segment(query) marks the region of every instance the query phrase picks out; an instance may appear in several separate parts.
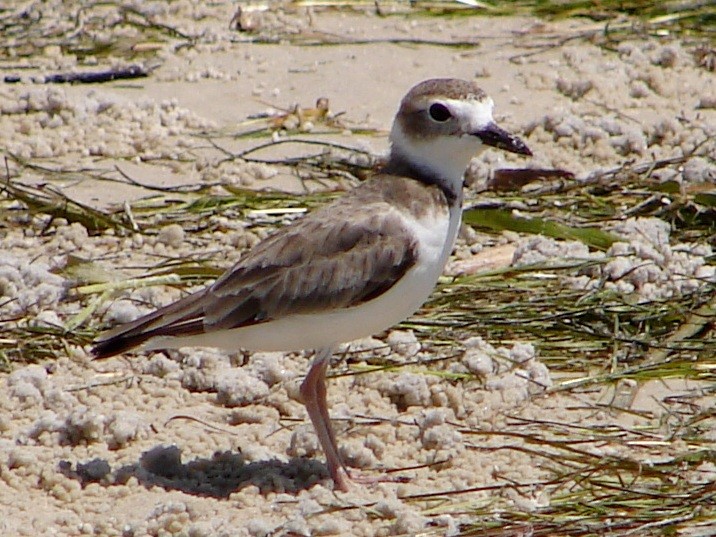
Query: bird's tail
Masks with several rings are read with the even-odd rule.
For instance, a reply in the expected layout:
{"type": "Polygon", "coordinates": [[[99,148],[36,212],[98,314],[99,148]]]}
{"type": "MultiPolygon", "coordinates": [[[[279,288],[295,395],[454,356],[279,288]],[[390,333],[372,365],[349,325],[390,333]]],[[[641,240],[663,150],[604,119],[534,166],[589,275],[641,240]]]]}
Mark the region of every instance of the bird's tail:
{"type": "Polygon", "coordinates": [[[202,333],[204,329],[204,312],[200,300],[203,295],[203,291],[185,297],[178,301],[106,332],[96,339],[90,352],[95,359],[107,358],[135,348],[153,338],[163,336],[186,336],[202,333]]]}

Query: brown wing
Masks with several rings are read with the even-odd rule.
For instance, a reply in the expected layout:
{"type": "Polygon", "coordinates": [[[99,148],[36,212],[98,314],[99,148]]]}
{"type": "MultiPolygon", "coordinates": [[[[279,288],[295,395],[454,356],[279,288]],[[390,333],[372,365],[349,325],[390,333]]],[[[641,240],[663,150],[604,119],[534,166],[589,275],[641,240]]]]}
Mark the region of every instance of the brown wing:
{"type": "Polygon", "coordinates": [[[207,292],[204,323],[208,329],[226,329],[294,314],[349,307],[379,296],[393,285],[415,261],[417,255],[416,244],[405,228],[402,217],[394,208],[384,203],[384,207],[364,207],[334,206],[330,221],[323,218],[322,211],[260,244],[248,257],[217,281],[207,292]]]}
{"type": "Polygon", "coordinates": [[[385,292],[413,265],[417,257],[417,245],[406,228],[400,212],[380,196],[380,189],[360,188],[328,206],[277,232],[256,246],[235,266],[208,288],[111,331],[100,337],[92,352],[97,357],[108,357],[136,346],[153,337],[190,335],[215,330],[237,328],[294,314],[307,313],[328,308],[345,308],[370,300],[385,292]]]}

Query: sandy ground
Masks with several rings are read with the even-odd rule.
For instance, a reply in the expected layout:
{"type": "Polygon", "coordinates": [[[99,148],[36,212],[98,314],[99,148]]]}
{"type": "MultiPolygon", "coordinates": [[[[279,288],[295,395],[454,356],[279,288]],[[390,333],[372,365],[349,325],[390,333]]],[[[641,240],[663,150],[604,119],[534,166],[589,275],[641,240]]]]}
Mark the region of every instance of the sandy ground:
{"type": "MultiPolygon", "coordinates": [[[[609,417],[591,406],[615,395],[599,392],[590,396],[544,395],[553,380],[531,341],[501,342],[476,337],[455,343],[447,373],[472,373],[472,381],[456,382],[421,373],[420,363],[435,357],[436,349],[423,345],[408,331],[398,330],[351,345],[353,367],[376,355],[399,362],[412,359],[418,365],[391,373],[340,376],[330,381],[329,394],[343,452],[350,465],[374,475],[385,469],[406,479],[334,495],[297,391],[308,362],[304,355],[258,354],[247,356],[200,350],[89,362],[85,348],[71,348],[56,362],[17,368],[0,376],[0,531],[4,535],[345,535],[452,534],[471,519],[466,506],[493,501],[528,511],[550,503],[550,490],[539,487],[463,493],[456,508],[417,499],[416,494],[541,481],[548,474],[526,452],[498,449],[501,438],[472,435],[470,430],[501,428],[516,415],[526,419],[550,417],[597,426],[609,417]]],[[[205,183],[298,189],[303,186],[283,168],[230,162],[197,134],[214,133],[225,150],[236,151],[264,141],[231,139],[250,115],[299,103],[306,108],[325,96],[344,128],[329,139],[378,153],[386,150],[386,135],[364,136],[350,132],[363,127],[386,133],[400,98],[416,81],[437,76],[476,78],[496,102],[496,117],[504,128],[522,134],[536,156],[528,162],[496,151],[485,154],[471,171],[474,182],[484,181],[495,167],[565,168],[581,177],[628,162],[677,156],[716,135],[716,85],[713,74],[697,66],[688,48],[675,40],[624,42],[611,52],[580,39],[553,46],[555,34],[571,36],[592,27],[586,22],[547,23],[529,19],[379,17],[367,14],[290,12],[247,16],[245,22],[268,34],[350,38],[364,43],[315,46],[247,43],[229,24],[235,8],[218,2],[201,8],[178,2],[145,6],[157,18],[200,38],[195,46],[160,49],[150,78],[96,85],[50,85],[30,82],[30,76],[89,67],[55,45],[46,47],[42,56],[5,62],[5,71],[23,75],[21,83],[0,85],[0,148],[32,163],[98,171],[104,181],[73,175],[59,177],[51,186],[82,202],[101,208],[149,195],[145,189],[127,184],[124,176],[152,186],[205,183]],[[409,43],[414,39],[475,43],[461,48],[409,43]]],[[[172,256],[212,257],[224,268],[267,232],[262,228],[225,218],[218,229],[189,242],[176,226],[154,236],[89,235],[81,225],[56,222],[49,234],[41,235],[41,220],[1,229],[0,282],[2,318],[28,314],[40,322],[62,324],[80,311],[81,303],[67,293],[68,279],[53,272],[72,255],[93,260],[118,279],[172,256]]],[[[709,244],[670,245],[668,226],[627,220],[614,227],[627,244],[648,244],[632,255],[637,261],[669,250],[656,267],[665,272],[677,266],[683,277],[678,283],[639,273],[619,284],[650,297],[685,291],[714,276],[704,261],[709,244]]],[[[175,290],[151,287],[123,294],[91,323],[124,321],[180,295],[175,290]]],[[[663,178],[684,184],[716,181],[714,162],[695,156],[677,172],[666,170],[663,178]]],[[[682,382],[643,387],[631,408],[658,412],[662,398],[698,388],[682,382]]],[[[533,243],[511,236],[502,241],[516,262],[554,255],[552,242],[533,243]]],[[[457,255],[464,259],[481,250],[481,236],[464,232],[457,255]]],[[[48,178],[25,169],[18,177],[11,162],[12,179],[31,185],[48,178]]],[[[66,22],[66,8],[58,2],[55,15],[66,22]]],[[[345,359],[334,371],[349,372],[345,359]]]]}

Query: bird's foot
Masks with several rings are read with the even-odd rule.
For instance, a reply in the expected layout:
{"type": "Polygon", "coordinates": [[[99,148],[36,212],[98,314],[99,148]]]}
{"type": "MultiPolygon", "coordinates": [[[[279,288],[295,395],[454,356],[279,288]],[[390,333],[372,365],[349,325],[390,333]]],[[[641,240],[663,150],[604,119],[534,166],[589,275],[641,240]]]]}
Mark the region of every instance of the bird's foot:
{"type": "Polygon", "coordinates": [[[404,483],[409,481],[409,477],[389,474],[369,475],[364,474],[357,470],[349,470],[342,467],[336,472],[331,472],[335,475],[331,476],[335,485],[335,489],[344,492],[348,492],[352,484],[356,484],[372,486],[381,483],[404,483]]]}

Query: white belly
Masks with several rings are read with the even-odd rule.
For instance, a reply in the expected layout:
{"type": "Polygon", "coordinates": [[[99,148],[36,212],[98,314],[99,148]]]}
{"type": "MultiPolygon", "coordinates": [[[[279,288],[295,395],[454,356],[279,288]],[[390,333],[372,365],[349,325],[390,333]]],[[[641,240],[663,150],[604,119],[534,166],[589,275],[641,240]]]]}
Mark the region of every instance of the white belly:
{"type": "Polygon", "coordinates": [[[233,350],[242,349],[254,351],[291,351],[323,348],[369,336],[382,331],[404,320],[418,309],[429,296],[443,270],[454,244],[461,218],[461,207],[451,208],[449,219],[434,220],[423,222],[413,221],[409,224],[419,238],[419,249],[418,262],[390,289],[373,300],[354,307],[300,315],[295,315],[250,326],[185,337],[161,337],[152,339],[144,345],[145,350],[194,346],[208,346],[233,350]]]}

